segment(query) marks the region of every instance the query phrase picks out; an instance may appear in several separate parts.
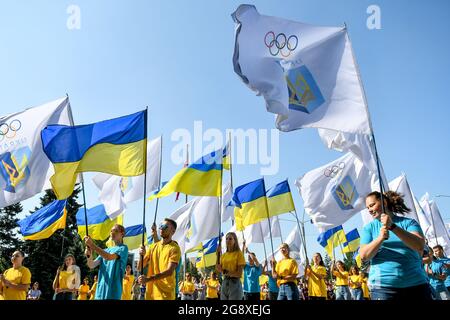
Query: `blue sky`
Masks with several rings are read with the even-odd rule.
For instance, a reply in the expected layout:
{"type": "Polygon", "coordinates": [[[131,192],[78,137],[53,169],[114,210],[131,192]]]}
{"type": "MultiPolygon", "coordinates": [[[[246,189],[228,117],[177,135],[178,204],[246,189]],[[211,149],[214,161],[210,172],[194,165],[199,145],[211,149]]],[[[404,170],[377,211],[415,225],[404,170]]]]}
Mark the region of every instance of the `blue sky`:
{"type": "MultiPolygon", "coordinates": [[[[0,35],[3,43],[0,52],[0,113],[5,114],[22,110],[69,94],[76,124],[85,124],[134,112],[149,106],[149,137],[164,136],[162,180],[170,178],[180,167],[170,163],[170,152],[176,143],[170,140],[172,131],[182,128],[192,131],[196,120],[202,120],[204,129],[274,129],[273,115],[266,112],[263,99],[248,89],[234,73],[231,61],[234,43],[234,24],[230,15],[241,2],[235,1],[49,1],[21,1],[4,2],[0,6],[0,35]],[[80,30],[70,30],[65,26],[70,15],[65,11],[72,3],[80,8],[81,26],[80,30]]],[[[404,172],[418,198],[428,191],[432,197],[439,194],[450,194],[450,173],[448,169],[450,128],[446,94],[450,80],[450,46],[447,40],[450,27],[450,2],[434,1],[297,0],[293,1],[247,1],[256,6],[260,13],[313,24],[335,26],[346,22],[364,84],[380,156],[389,181],[404,172]],[[381,30],[368,30],[366,8],[373,3],[381,8],[381,30]]],[[[308,171],[340,157],[340,153],[326,149],[314,128],[280,134],[280,169],[276,175],[266,177],[266,185],[270,186],[289,177],[298,211],[302,212],[302,201],[292,182],[308,171]]],[[[259,165],[235,165],[233,178],[235,186],[259,178],[259,165]]],[[[142,201],[130,205],[125,217],[125,225],[133,225],[141,222],[142,201]]],[[[312,225],[306,224],[308,252],[323,251],[316,241],[318,232],[312,225]]],[[[180,204],[170,197],[160,201],[159,217],[169,216],[180,204]]],[[[450,198],[436,198],[445,222],[450,222],[450,198]]],[[[98,204],[96,187],[89,181],[86,187],[88,208],[98,204]]],[[[361,217],[357,215],[344,225],[346,232],[361,225],[361,217]]],[[[22,202],[27,210],[38,204],[38,197],[22,202]]],[[[282,229],[285,238],[294,224],[283,220],[282,229]]],[[[148,221],[153,219],[154,203],[147,203],[148,221]]],[[[252,249],[262,256],[262,245],[253,245],[252,249]]],[[[94,175],[86,173],[86,181],[94,175]]],[[[282,219],[294,220],[286,215],[282,219]]]]}

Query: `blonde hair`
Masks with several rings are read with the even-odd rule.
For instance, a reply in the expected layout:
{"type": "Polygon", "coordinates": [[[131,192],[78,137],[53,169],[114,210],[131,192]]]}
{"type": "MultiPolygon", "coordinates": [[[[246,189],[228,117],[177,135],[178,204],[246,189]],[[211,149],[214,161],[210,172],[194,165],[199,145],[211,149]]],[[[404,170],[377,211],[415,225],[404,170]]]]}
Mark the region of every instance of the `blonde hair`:
{"type": "Polygon", "coordinates": [[[230,251],[228,251],[228,245],[227,248],[227,252],[230,252],[241,251],[239,245],[236,233],[232,232],[228,232],[226,235],[226,239],[229,235],[232,236],[234,240],[234,244],[232,250],[230,251]]]}

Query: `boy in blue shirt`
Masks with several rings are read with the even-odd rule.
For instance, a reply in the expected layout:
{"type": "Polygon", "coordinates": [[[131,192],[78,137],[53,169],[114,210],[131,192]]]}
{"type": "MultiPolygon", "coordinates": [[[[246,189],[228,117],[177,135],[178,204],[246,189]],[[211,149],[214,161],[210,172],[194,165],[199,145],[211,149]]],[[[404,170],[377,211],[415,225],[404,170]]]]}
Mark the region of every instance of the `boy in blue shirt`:
{"type": "Polygon", "coordinates": [[[249,252],[244,242],[243,250],[248,253],[248,262],[244,268],[244,300],[255,301],[260,300],[260,291],[259,278],[262,273],[262,268],[257,259],[255,253],[249,252]]]}
{"type": "Polygon", "coordinates": [[[434,259],[433,260],[427,269],[428,274],[430,279],[430,283],[434,290],[435,294],[435,298],[438,300],[450,300],[450,294],[446,286],[445,281],[447,280],[449,271],[448,266],[450,266],[447,262],[447,259],[444,255],[442,246],[436,244],[433,248],[434,259]]]}
{"type": "Polygon", "coordinates": [[[121,300],[122,292],[122,282],[125,272],[128,255],[128,247],[122,243],[125,235],[125,228],[121,225],[115,224],[110,232],[110,238],[113,242],[114,246],[106,249],[102,249],[95,244],[88,235],[84,239],[86,246],[85,253],[87,257],[87,264],[90,269],[93,269],[99,266],[97,290],[96,288],[95,300],[121,300]],[[95,252],[99,255],[94,261],[91,252],[95,252]]]}

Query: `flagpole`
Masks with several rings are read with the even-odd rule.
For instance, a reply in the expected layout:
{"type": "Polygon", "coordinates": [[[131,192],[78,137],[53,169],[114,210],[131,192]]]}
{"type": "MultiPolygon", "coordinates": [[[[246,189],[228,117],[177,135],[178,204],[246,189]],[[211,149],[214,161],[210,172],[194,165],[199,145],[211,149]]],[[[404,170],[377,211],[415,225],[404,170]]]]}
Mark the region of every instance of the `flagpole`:
{"type": "MultiPolygon", "coordinates": [[[[159,167],[160,165],[159,172],[159,179],[158,188],[161,188],[161,180],[162,162],[162,142],[163,144],[162,134],[161,136],[160,154],[160,160],[159,167]]],[[[159,197],[156,198],[156,203],[154,216],[153,225],[156,224],[156,220],[158,211],[159,201],[159,197]]],[[[144,193],[144,197],[146,196],[144,193]]]]}
{"type": "MultiPolygon", "coordinates": [[[[266,209],[268,219],[269,223],[269,227],[270,241],[271,245],[272,253],[274,252],[273,241],[271,227],[271,225],[269,211],[268,207],[266,194],[264,196],[265,200],[264,201],[266,209]]],[[[266,193],[265,183],[264,177],[263,176],[263,181],[264,193],[266,193]]]]}
{"type": "MultiPolygon", "coordinates": [[[[141,241],[141,245],[144,246],[145,242],[145,228],[146,206],[146,191],[147,169],[147,141],[145,141],[144,146],[143,160],[144,168],[144,183],[143,204],[143,219],[142,217],[143,232],[141,241]]],[[[146,108],[144,120],[144,128],[145,136],[147,136],[147,123],[148,105],[146,108]]],[[[142,276],[143,274],[143,262],[144,258],[142,255],[141,260],[140,272],[142,276]]]]}
{"type": "MultiPolygon", "coordinates": [[[[229,163],[230,169],[230,185],[232,193],[233,193],[233,182],[232,165],[232,155],[231,151],[232,147],[231,142],[231,132],[229,132],[229,137],[228,137],[230,145],[230,151],[229,149],[230,159],[229,163]]],[[[232,219],[232,227],[234,224],[234,216],[233,214],[231,221],[232,219]]]]}
{"type": "MultiPolygon", "coordinates": [[[[183,281],[184,283],[186,277],[186,273],[187,255],[186,250],[185,248],[184,257],[184,277],[183,281]]],[[[189,144],[187,144],[186,147],[186,168],[189,164],[189,144]]],[[[185,205],[188,201],[188,194],[185,194],[185,205]]]]}
{"type": "MultiPolygon", "coordinates": [[[[83,199],[84,212],[85,220],[85,224],[86,236],[89,236],[88,231],[88,223],[86,203],[85,190],[84,184],[83,173],[79,173],[79,174],[81,178],[82,191],[83,199]]],[[[68,93],[66,93],[66,96],[69,101],[68,102],[69,105],[68,112],[69,110],[68,115],[71,126],[72,126],[76,125],[74,123],[73,115],[70,103],[70,99],[68,93]]]]}
{"type": "Polygon", "coordinates": [[[384,198],[384,190],[381,172],[380,165],[380,161],[378,153],[377,148],[371,117],[369,112],[367,99],[363,83],[362,82],[359,67],[354,55],[353,48],[351,44],[350,37],[347,31],[348,29],[346,23],[344,22],[346,32],[350,45],[352,56],[355,66],[356,71],[358,78],[359,83],[361,87],[365,106],[368,119],[369,128],[370,128],[375,155],[377,167],[377,171],[379,180],[380,194],[381,207],[382,213],[385,213],[384,198]]]}

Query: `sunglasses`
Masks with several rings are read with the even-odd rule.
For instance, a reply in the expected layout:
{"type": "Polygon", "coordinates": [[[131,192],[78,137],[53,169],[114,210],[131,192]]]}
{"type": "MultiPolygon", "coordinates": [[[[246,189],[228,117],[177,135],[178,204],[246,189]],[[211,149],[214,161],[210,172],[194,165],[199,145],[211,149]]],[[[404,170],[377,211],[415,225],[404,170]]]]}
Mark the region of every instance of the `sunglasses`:
{"type": "Polygon", "coordinates": [[[166,230],[168,227],[168,225],[166,224],[160,224],[159,229],[162,230],[166,230]]]}

